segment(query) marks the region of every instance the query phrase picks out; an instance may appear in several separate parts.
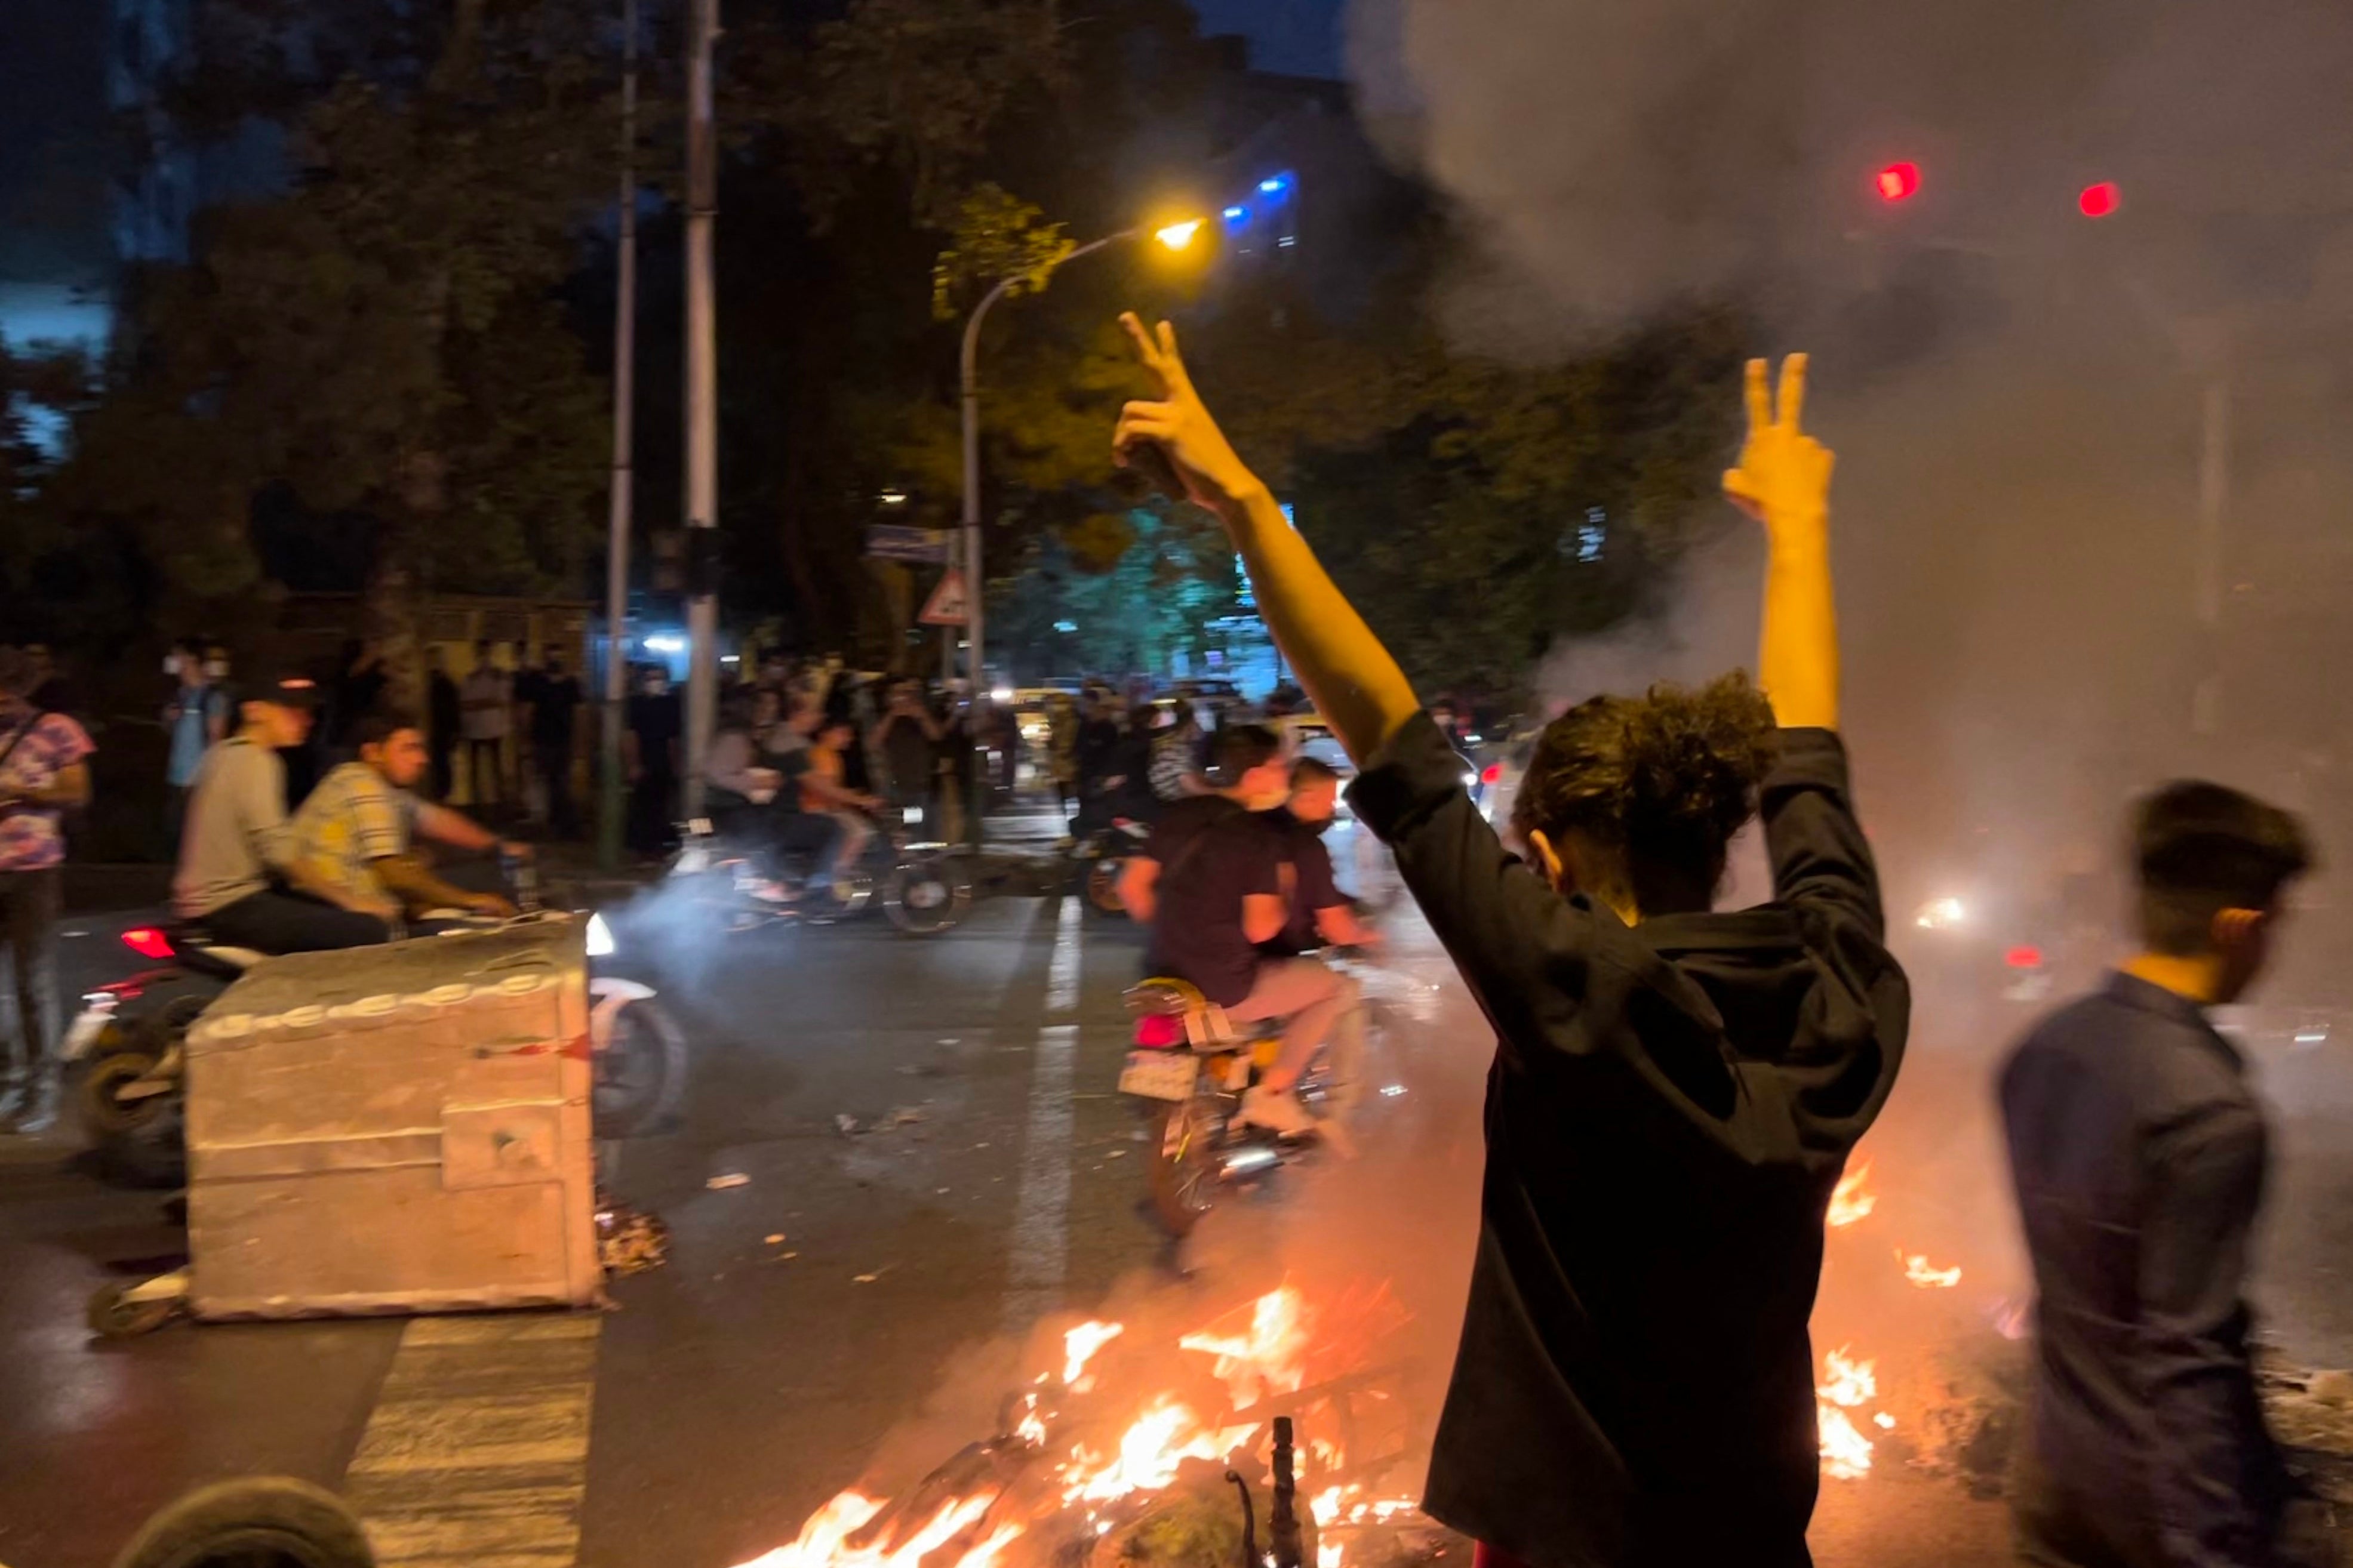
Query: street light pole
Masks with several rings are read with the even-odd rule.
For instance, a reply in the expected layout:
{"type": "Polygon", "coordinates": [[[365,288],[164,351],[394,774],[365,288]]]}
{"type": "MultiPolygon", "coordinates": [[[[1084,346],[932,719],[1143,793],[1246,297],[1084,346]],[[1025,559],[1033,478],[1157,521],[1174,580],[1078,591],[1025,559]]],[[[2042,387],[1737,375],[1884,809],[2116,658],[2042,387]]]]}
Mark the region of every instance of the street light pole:
{"type": "Polygon", "coordinates": [[[689,531],[689,689],[686,719],[687,768],[683,802],[690,815],[701,811],[704,787],[703,763],[715,727],[717,658],[713,538],[695,539],[697,531],[715,529],[718,499],[715,310],[712,248],[716,198],[717,162],[713,101],[713,49],[719,27],[718,0],[691,0],[691,35],[689,79],[686,371],[687,471],[685,522],[689,531]]]}
{"type": "Polygon", "coordinates": [[[607,644],[601,747],[599,863],[607,871],[618,865],[623,810],[622,748],[628,663],[625,637],[633,510],[633,412],[637,274],[637,246],[635,153],[638,81],[638,0],[623,0],[623,69],[615,345],[614,437],[611,474],[607,595],[607,644]]]}
{"type": "MultiPolygon", "coordinates": [[[[968,659],[965,668],[976,699],[984,692],[985,668],[983,563],[981,537],[980,397],[977,354],[981,330],[990,310],[1027,279],[1017,275],[1000,280],[972,312],[964,333],[960,370],[964,470],[961,558],[966,589],[968,659]]],[[[1058,267],[1144,234],[1140,227],[1122,231],[1080,247],[1062,258],[1058,267]]]]}

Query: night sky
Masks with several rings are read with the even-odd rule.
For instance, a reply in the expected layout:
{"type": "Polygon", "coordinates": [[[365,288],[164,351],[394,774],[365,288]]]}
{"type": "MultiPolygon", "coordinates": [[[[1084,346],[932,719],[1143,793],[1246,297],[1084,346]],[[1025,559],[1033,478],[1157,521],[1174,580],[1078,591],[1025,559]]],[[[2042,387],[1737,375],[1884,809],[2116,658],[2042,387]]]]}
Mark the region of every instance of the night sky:
{"type": "Polygon", "coordinates": [[[1208,33],[1242,33],[1252,40],[1252,63],[1259,68],[1278,73],[1337,77],[1341,69],[1340,24],[1345,0],[1192,0],[1208,33]]]}

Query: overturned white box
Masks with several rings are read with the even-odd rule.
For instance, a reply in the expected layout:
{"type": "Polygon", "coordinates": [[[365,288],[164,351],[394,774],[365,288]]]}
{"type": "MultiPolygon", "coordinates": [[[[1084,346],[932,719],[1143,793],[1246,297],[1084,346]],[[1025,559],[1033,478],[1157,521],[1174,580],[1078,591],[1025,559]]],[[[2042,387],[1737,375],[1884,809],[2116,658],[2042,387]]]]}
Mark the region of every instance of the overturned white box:
{"type": "Polygon", "coordinates": [[[504,930],[269,960],[236,982],[189,1030],[186,1070],[192,1309],[205,1319],[375,1314],[591,1303],[600,1299],[591,1141],[588,1001],[582,921],[554,919],[504,930]]]}

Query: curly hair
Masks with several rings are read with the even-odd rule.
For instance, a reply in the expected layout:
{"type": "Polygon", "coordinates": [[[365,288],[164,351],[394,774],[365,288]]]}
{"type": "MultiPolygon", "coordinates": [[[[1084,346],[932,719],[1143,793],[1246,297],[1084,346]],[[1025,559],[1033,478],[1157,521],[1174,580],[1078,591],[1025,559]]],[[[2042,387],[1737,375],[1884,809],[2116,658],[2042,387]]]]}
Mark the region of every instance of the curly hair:
{"type": "Polygon", "coordinates": [[[1695,689],[1662,683],[1639,699],[1599,696],[1573,708],[1543,731],[1514,804],[1514,826],[1523,836],[1540,830],[1557,846],[1574,836],[1605,862],[1580,868],[1588,892],[1653,913],[1706,907],[1723,876],[1728,842],[1757,811],[1758,787],[1774,754],[1774,720],[1769,705],[1744,673],[1734,672],[1695,689]]]}

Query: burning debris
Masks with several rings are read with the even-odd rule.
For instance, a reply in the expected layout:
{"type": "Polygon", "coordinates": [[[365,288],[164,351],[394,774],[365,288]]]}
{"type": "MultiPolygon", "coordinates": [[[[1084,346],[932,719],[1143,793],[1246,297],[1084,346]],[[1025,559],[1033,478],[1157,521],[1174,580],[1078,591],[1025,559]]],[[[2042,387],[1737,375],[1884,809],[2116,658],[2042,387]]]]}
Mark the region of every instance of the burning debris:
{"type": "MultiPolygon", "coordinates": [[[[1086,1321],[1063,1331],[1060,1361],[1004,1403],[996,1436],[969,1446],[902,1498],[890,1501],[856,1488],[836,1496],[807,1520],[797,1539],[744,1568],[1001,1568],[1014,1558],[1069,1564],[1082,1555],[1091,1567],[1227,1568],[1240,1559],[1243,1517],[1229,1485],[1267,1473],[1259,1455],[1271,1435],[1272,1402],[1308,1420],[1319,1433],[1305,1451],[1315,1568],[1381,1568],[1439,1554],[1448,1539],[1420,1516],[1412,1499],[1386,1492],[1387,1476],[1417,1450],[1409,1422],[1370,1358],[1380,1341],[1408,1320],[1385,1286],[1340,1291],[1320,1308],[1288,1283],[1179,1338],[1165,1354],[1171,1384],[1129,1404],[1101,1393],[1098,1363],[1116,1342],[1132,1368],[1149,1353],[1120,1322],[1086,1321]]],[[[1268,1523],[1280,1533],[1290,1513],[1287,1484],[1268,1523]]]]}

